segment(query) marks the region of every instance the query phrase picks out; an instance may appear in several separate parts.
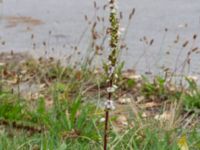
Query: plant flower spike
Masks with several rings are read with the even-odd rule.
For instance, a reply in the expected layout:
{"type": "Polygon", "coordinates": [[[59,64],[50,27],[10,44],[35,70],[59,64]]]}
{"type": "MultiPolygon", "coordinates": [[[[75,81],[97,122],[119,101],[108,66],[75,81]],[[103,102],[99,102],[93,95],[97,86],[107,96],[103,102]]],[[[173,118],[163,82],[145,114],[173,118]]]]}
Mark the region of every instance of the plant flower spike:
{"type": "Polygon", "coordinates": [[[117,0],[109,0],[110,15],[109,18],[110,26],[109,30],[110,38],[110,49],[111,51],[108,57],[108,63],[106,64],[105,71],[107,76],[108,86],[107,90],[108,96],[108,100],[104,103],[105,107],[105,120],[104,139],[104,150],[107,150],[107,146],[108,140],[107,142],[108,137],[108,133],[109,111],[115,109],[114,103],[112,99],[112,94],[116,91],[117,87],[115,84],[115,83],[117,79],[117,74],[115,74],[116,66],[118,62],[117,61],[119,50],[119,21],[117,13],[117,0]]]}

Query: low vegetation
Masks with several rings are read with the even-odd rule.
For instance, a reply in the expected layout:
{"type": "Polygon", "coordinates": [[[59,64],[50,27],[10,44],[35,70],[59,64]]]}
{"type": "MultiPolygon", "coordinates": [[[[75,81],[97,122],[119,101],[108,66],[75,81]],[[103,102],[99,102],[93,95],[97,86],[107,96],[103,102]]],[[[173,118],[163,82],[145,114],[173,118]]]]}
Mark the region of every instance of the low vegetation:
{"type": "MultiPolygon", "coordinates": [[[[1,149],[62,149],[103,149],[104,121],[104,104],[107,94],[107,83],[104,75],[104,71],[93,69],[74,69],[60,65],[59,61],[51,59],[46,60],[42,59],[36,60],[31,59],[23,61],[17,65],[11,63],[1,64],[0,110],[0,115],[1,149]]],[[[180,87],[169,82],[161,76],[156,77],[152,80],[147,80],[147,78],[138,75],[130,71],[122,71],[122,75],[119,77],[118,88],[114,95],[116,109],[111,112],[109,136],[109,141],[108,145],[109,149],[151,149],[176,150],[180,149],[180,145],[184,146],[186,144],[190,149],[197,150],[200,148],[199,125],[199,113],[200,103],[199,99],[200,91],[194,80],[185,77],[185,87],[180,87]]]]}

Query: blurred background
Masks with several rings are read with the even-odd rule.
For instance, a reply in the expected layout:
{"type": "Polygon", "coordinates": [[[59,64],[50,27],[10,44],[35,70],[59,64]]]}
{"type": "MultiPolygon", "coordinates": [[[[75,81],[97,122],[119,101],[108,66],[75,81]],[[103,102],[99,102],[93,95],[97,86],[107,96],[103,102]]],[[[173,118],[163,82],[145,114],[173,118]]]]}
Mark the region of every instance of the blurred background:
{"type": "MultiPolygon", "coordinates": [[[[123,31],[126,33],[124,39],[127,48],[123,49],[121,59],[125,61],[126,64],[125,68],[134,69],[139,72],[154,73],[158,73],[163,68],[176,69],[184,63],[188,56],[188,51],[196,51],[191,56],[190,65],[187,70],[187,74],[192,74],[199,75],[200,71],[199,50],[198,46],[200,42],[198,37],[200,30],[200,0],[154,0],[118,0],[119,10],[123,14],[123,18],[120,21],[123,36],[123,31]],[[134,7],[135,9],[135,13],[132,19],[129,21],[129,15],[134,7]]],[[[101,18],[105,18],[105,21],[97,26],[98,32],[103,32],[105,26],[109,26],[107,20],[108,10],[103,8],[107,1],[108,0],[96,0],[95,5],[93,0],[61,0],[57,1],[53,0],[0,0],[0,51],[12,51],[16,52],[23,51],[28,51],[37,56],[53,56],[59,58],[66,57],[74,53],[72,49],[78,49],[80,55],[83,55],[88,50],[91,40],[90,24],[87,23],[95,22],[97,15],[101,18]]],[[[101,53],[101,57],[105,58],[107,56],[101,53]]]]}

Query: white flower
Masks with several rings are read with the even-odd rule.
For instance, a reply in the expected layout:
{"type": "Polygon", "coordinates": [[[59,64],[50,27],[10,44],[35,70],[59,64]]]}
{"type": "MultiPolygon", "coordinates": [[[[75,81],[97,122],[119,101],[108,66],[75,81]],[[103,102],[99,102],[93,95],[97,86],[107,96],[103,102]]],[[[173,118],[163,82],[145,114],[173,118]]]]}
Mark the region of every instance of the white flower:
{"type": "Polygon", "coordinates": [[[117,33],[119,37],[120,35],[121,37],[121,33],[122,33],[119,29],[117,33]]]}
{"type": "Polygon", "coordinates": [[[113,63],[111,61],[108,61],[107,65],[109,66],[113,63]]]}
{"type": "Polygon", "coordinates": [[[115,109],[114,102],[111,100],[107,100],[104,104],[106,110],[114,110],[115,109]]]}
{"type": "Polygon", "coordinates": [[[111,12],[112,13],[116,13],[117,12],[116,9],[112,9],[111,12]]]}
{"type": "Polygon", "coordinates": [[[115,78],[117,79],[118,78],[118,74],[115,74],[115,78]]]}
{"type": "Polygon", "coordinates": [[[115,92],[115,88],[111,87],[108,87],[107,90],[108,93],[112,93],[115,92]]]}
{"type": "Polygon", "coordinates": [[[118,102],[121,104],[126,104],[131,103],[131,98],[127,97],[122,97],[118,99],[118,102]]]}
{"type": "Polygon", "coordinates": [[[108,87],[107,90],[108,93],[112,93],[115,92],[115,91],[118,87],[115,85],[111,86],[113,87],[108,87]]]}
{"type": "Polygon", "coordinates": [[[125,28],[120,28],[118,31],[118,35],[120,36],[125,30],[125,28]]]}
{"type": "Polygon", "coordinates": [[[119,87],[117,85],[113,85],[113,88],[117,89],[119,87]]]}
{"type": "Polygon", "coordinates": [[[101,118],[100,121],[101,122],[105,122],[105,118],[101,118]]]}
{"type": "Polygon", "coordinates": [[[108,71],[109,77],[112,76],[115,70],[115,69],[112,65],[108,71]]]}
{"type": "Polygon", "coordinates": [[[121,27],[120,30],[122,32],[126,31],[125,30],[125,28],[121,27]]]}

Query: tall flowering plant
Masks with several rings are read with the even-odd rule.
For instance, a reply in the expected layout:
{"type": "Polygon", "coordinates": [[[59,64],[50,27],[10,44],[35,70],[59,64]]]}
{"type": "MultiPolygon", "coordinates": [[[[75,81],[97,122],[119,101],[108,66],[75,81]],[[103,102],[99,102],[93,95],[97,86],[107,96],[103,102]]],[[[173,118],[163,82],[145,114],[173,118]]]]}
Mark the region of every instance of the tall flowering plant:
{"type": "Polygon", "coordinates": [[[108,57],[108,62],[104,68],[105,71],[107,76],[108,88],[107,87],[108,98],[105,103],[105,120],[104,139],[104,150],[106,150],[108,141],[107,142],[108,137],[108,133],[109,129],[108,130],[109,115],[109,111],[115,109],[114,102],[112,99],[112,96],[115,91],[117,88],[116,84],[115,86],[117,80],[116,67],[118,63],[117,60],[118,62],[119,45],[119,21],[117,11],[117,0],[109,0],[110,15],[109,18],[110,26],[108,32],[109,30],[110,38],[110,47],[111,51],[108,57]]]}

